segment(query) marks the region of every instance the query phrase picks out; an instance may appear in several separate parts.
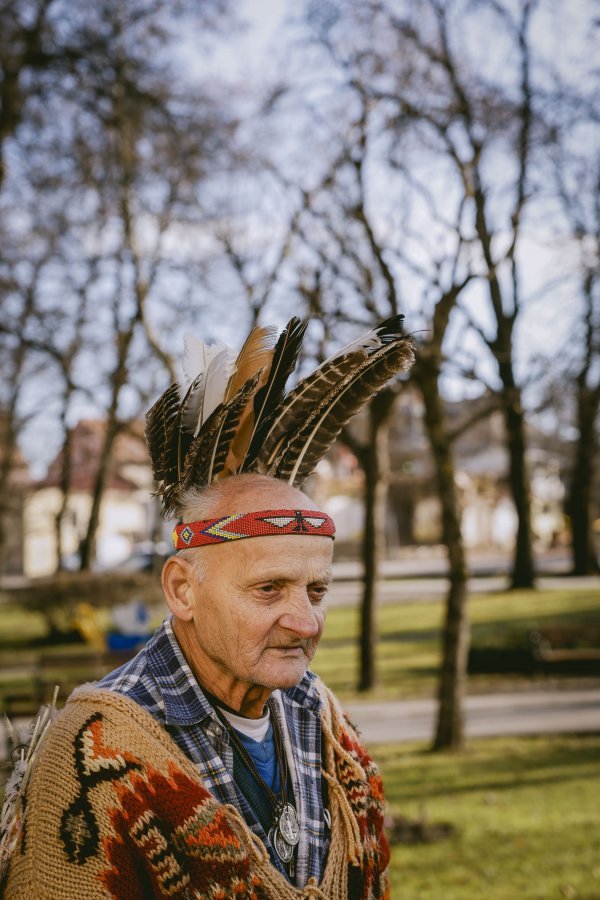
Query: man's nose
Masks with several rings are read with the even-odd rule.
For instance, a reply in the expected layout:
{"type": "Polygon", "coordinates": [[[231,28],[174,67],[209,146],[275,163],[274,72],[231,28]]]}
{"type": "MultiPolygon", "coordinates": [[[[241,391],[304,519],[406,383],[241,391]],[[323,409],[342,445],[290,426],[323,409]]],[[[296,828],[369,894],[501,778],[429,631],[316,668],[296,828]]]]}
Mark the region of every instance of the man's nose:
{"type": "Polygon", "coordinates": [[[312,638],[318,634],[320,629],[320,619],[317,614],[317,609],[313,606],[307,592],[303,592],[303,596],[297,595],[291,598],[287,608],[281,616],[279,622],[282,627],[294,633],[304,639],[312,638]]]}

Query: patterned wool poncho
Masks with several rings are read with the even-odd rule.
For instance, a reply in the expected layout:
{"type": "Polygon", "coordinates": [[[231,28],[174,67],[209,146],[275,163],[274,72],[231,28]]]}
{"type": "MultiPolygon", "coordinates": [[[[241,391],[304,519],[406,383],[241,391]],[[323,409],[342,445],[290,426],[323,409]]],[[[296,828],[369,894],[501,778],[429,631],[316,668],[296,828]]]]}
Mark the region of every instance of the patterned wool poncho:
{"type": "Polygon", "coordinates": [[[27,790],[23,828],[13,856],[4,897],[43,900],[141,900],[145,898],[199,898],[247,900],[366,900],[390,897],[387,874],[389,851],[383,832],[383,793],[380,775],[331,694],[321,685],[323,704],[323,771],[328,783],[332,821],[331,842],[321,885],[312,880],[302,889],[293,887],[271,864],[266,849],[233,807],[220,804],[205,788],[196,769],[156,721],[134,702],[113,692],[83,688],[76,691],[46,737],[27,790]]]}

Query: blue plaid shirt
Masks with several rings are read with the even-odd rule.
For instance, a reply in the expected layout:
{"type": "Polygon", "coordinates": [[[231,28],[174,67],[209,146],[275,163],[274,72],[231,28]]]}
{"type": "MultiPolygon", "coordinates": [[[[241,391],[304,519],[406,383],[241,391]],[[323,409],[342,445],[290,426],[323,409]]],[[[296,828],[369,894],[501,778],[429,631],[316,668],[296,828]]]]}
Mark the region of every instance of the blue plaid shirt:
{"type": "MultiPolygon", "coordinates": [[[[273,863],[284,876],[285,871],[256,816],[233,779],[233,752],[227,731],[214,711],[194,677],[175,637],[169,616],[145,646],[133,659],[107,675],[97,684],[99,688],[113,690],[132,699],[145,709],[164,727],[180,748],[197,766],[207,789],[222,803],[231,803],[241,812],[252,831],[260,837],[268,848],[273,863]]],[[[321,880],[330,836],[325,824],[322,794],[321,757],[320,699],[315,684],[316,676],[308,671],[296,687],[273,693],[275,713],[289,738],[295,771],[290,766],[301,829],[295,880],[298,887],[303,887],[311,876],[321,880]]]]}

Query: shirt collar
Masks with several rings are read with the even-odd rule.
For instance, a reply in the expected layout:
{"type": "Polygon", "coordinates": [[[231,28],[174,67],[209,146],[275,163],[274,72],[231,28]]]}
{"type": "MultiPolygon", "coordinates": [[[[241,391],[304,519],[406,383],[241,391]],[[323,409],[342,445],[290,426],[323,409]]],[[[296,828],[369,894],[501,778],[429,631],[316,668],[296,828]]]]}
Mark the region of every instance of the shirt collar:
{"type": "Polygon", "coordinates": [[[164,703],[165,721],[167,725],[194,725],[215,714],[194,676],[174,634],[170,615],[163,622],[147,645],[147,660],[164,703]]]}
{"type": "Polygon", "coordinates": [[[317,686],[318,677],[308,669],[299,683],[291,688],[281,691],[282,697],[287,700],[313,712],[318,715],[322,707],[322,701],[317,686]]]}
{"type": "MultiPolygon", "coordinates": [[[[165,720],[166,725],[193,725],[215,715],[213,709],[193,674],[180,647],[172,628],[172,616],[168,616],[157,630],[146,646],[147,660],[164,704],[165,720]]],[[[280,691],[282,699],[319,714],[322,704],[316,684],[317,676],[307,670],[300,682],[291,688],[280,691]]]]}

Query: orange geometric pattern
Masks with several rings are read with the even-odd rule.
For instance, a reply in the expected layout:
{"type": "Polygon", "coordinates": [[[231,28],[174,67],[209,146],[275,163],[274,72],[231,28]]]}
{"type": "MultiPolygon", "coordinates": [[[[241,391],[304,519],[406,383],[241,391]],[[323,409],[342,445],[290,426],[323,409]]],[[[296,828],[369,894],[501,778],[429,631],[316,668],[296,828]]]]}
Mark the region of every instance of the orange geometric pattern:
{"type": "MultiPolygon", "coordinates": [[[[139,759],[129,751],[118,749],[105,740],[103,713],[95,711],[79,726],[74,736],[77,795],[61,815],[60,826],[64,862],[80,868],[82,885],[91,878],[105,897],[122,900],[205,898],[209,900],[274,900],[272,876],[282,877],[268,864],[242,822],[209,792],[193,771],[188,772],[171,755],[139,759]]],[[[347,872],[347,889],[341,893],[353,900],[387,900],[390,886],[386,875],[390,854],[383,830],[383,790],[378,770],[350,727],[338,720],[335,734],[330,734],[334,762],[332,776],[345,796],[360,839],[336,863],[347,872]]],[[[331,839],[330,849],[343,843],[344,837],[336,832],[331,839]]],[[[318,890],[316,885],[306,887],[306,898],[318,890]]]]}
{"type": "Polygon", "coordinates": [[[128,763],[138,763],[137,759],[131,754],[106,747],[103,742],[102,731],[103,724],[100,718],[91,722],[81,735],[81,767],[85,777],[89,777],[102,771],[111,769],[117,772],[125,768],[128,763]]]}
{"type": "Polygon", "coordinates": [[[148,765],[142,773],[134,773],[128,781],[115,784],[116,805],[108,811],[113,834],[103,840],[105,855],[111,866],[100,875],[102,883],[112,896],[121,900],[147,897],[184,898],[190,885],[211,885],[210,897],[237,898],[241,900],[261,900],[260,882],[251,877],[249,854],[232,828],[223,808],[202,785],[191,779],[171,762],[167,775],[148,765]]]}

